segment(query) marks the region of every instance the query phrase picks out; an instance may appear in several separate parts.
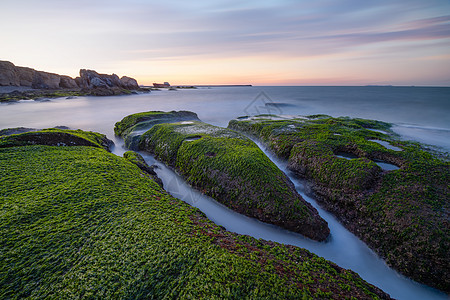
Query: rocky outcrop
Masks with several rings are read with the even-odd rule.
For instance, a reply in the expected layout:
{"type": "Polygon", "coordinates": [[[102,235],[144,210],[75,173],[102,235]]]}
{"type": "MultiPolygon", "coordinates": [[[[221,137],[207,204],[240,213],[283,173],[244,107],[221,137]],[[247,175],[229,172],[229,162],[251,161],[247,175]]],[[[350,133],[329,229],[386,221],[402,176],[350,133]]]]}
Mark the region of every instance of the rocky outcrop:
{"type": "Polygon", "coordinates": [[[35,76],[36,71],[34,69],[23,67],[16,67],[16,72],[18,75],[19,85],[22,86],[31,87],[33,84],[35,76]]]}
{"type": "Polygon", "coordinates": [[[61,75],[60,80],[59,86],[60,88],[75,89],[79,87],[74,79],[68,76],[61,75]]]}
{"type": "Polygon", "coordinates": [[[386,263],[410,278],[450,293],[450,225],[448,219],[450,208],[450,191],[448,187],[450,180],[450,165],[448,156],[441,160],[421,148],[418,144],[398,140],[391,135],[390,124],[372,120],[352,119],[347,117],[335,118],[327,116],[286,117],[276,116],[284,121],[272,120],[266,114],[261,116],[243,117],[230,121],[228,127],[254,136],[265,142],[272,151],[280,157],[288,160],[288,168],[300,177],[307,180],[322,207],[333,213],[346,227],[386,260],[386,263]],[[385,169],[377,163],[381,161],[396,165],[400,169],[385,169]],[[395,146],[398,150],[386,147],[376,141],[382,141],[395,146]],[[372,130],[381,130],[386,133],[377,132],[372,130]]]}
{"type": "Polygon", "coordinates": [[[75,130],[52,128],[39,130],[28,128],[10,128],[5,130],[0,131],[1,136],[0,139],[0,149],[5,148],[21,146],[34,145],[61,146],[88,146],[102,148],[110,152],[110,147],[115,144],[104,135],[99,133],[75,130]]]}
{"type": "Polygon", "coordinates": [[[248,138],[234,131],[204,123],[198,120],[197,115],[191,112],[166,112],[153,111],[131,115],[126,117],[115,125],[115,133],[125,138],[126,143],[136,146],[141,150],[152,153],[159,159],[175,169],[195,188],[233,210],[245,215],[301,234],[314,240],[322,241],[326,240],[330,232],[326,221],[321,218],[316,210],[297,193],[294,186],[287,176],[248,138]],[[179,121],[181,117],[187,117],[191,115],[190,121],[179,121]]]}
{"type": "Polygon", "coordinates": [[[0,61],[0,86],[19,86],[20,82],[16,72],[16,67],[11,62],[5,61],[0,61]]]}
{"type": "Polygon", "coordinates": [[[134,90],[139,88],[137,81],[135,79],[125,76],[120,78],[115,74],[110,75],[108,74],[100,74],[93,70],[80,69],[80,77],[74,78],[79,87],[84,88],[112,88],[116,87],[134,90]]]}
{"type": "Polygon", "coordinates": [[[115,74],[110,75],[106,74],[100,74],[92,70],[80,69],[80,76],[74,79],[68,76],[45,72],[41,71],[37,71],[31,68],[15,66],[13,63],[6,61],[0,61],[0,86],[13,86],[30,87],[36,89],[82,89],[86,90],[101,89],[90,93],[94,95],[113,95],[122,94],[119,89],[134,90],[139,89],[139,85],[135,79],[125,76],[120,78],[115,74]]]}
{"type": "Polygon", "coordinates": [[[128,76],[122,76],[120,80],[124,88],[134,90],[139,88],[139,86],[137,82],[134,78],[126,77],[128,76]]]}
{"type": "Polygon", "coordinates": [[[33,81],[31,87],[37,89],[56,89],[60,88],[60,81],[61,76],[57,74],[38,71],[35,71],[34,74],[33,81]]]}
{"type": "Polygon", "coordinates": [[[128,151],[123,154],[123,157],[140,168],[143,171],[149,175],[157,184],[163,188],[163,184],[162,180],[158,177],[156,172],[153,170],[158,167],[155,165],[149,166],[146,162],[145,160],[140,154],[133,151],[128,151]]]}
{"type": "MultiPolygon", "coordinates": [[[[57,74],[40,71],[25,67],[18,67],[10,62],[4,61],[0,61],[0,86],[16,86],[31,87],[37,89],[58,89],[62,87],[60,85],[62,76],[57,74]]],[[[65,78],[70,77],[64,76],[65,78]]]]}

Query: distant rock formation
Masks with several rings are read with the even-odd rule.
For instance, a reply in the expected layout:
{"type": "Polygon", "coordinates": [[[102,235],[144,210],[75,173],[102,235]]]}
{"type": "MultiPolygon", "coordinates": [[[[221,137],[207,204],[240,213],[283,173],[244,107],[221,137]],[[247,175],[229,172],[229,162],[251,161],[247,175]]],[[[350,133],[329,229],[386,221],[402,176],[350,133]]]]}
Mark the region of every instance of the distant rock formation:
{"type": "Polygon", "coordinates": [[[0,61],[0,86],[15,86],[30,87],[36,89],[83,89],[87,90],[94,89],[100,89],[96,93],[100,95],[117,94],[115,90],[120,89],[135,90],[139,89],[139,85],[135,79],[125,76],[120,78],[115,74],[110,75],[106,74],[100,74],[92,70],[80,69],[80,76],[74,79],[68,76],[45,72],[41,71],[37,71],[31,68],[15,66],[13,63],[6,61],[0,61]]]}
{"type": "Polygon", "coordinates": [[[112,88],[116,87],[134,90],[139,88],[137,81],[135,79],[125,76],[120,78],[115,74],[110,75],[106,74],[100,74],[92,70],[80,69],[80,77],[75,78],[75,82],[77,83],[80,88],[112,88]]]}

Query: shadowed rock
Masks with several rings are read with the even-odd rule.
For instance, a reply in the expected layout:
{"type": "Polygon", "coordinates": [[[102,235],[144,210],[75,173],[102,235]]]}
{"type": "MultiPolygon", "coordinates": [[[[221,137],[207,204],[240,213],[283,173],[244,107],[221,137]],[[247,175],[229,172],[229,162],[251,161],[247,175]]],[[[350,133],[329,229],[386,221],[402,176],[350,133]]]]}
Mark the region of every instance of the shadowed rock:
{"type": "MultiPolygon", "coordinates": [[[[18,132],[22,131],[23,133],[0,136],[0,148],[14,147],[18,146],[35,145],[60,146],[89,146],[102,148],[109,151],[113,143],[111,140],[107,139],[105,135],[97,133],[78,130],[57,129],[55,128],[47,129],[36,131],[31,131],[34,129],[24,128],[17,128],[16,131],[18,132]]],[[[9,133],[15,129],[8,129],[5,133],[9,133]]]]}

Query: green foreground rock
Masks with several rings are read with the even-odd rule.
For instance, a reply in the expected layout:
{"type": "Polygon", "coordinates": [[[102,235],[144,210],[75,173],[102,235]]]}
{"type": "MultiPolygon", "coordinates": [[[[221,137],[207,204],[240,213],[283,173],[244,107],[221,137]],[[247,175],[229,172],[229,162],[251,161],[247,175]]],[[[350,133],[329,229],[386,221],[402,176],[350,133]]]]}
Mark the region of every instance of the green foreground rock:
{"type": "Polygon", "coordinates": [[[322,115],[293,118],[266,115],[251,118],[245,117],[230,121],[229,128],[251,134],[262,140],[280,157],[288,160],[290,169],[300,176],[309,180],[322,205],[337,216],[347,228],[357,235],[384,258],[389,265],[411,278],[450,293],[450,251],[449,247],[450,231],[449,217],[450,207],[450,164],[448,158],[440,159],[425,151],[416,143],[396,140],[389,124],[371,120],[343,118],[334,118],[322,115]],[[383,170],[379,165],[380,161],[396,165],[398,170],[383,170]]]}
{"type": "Polygon", "coordinates": [[[0,148],[0,299],[32,298],[73,299],[85,298],[108,299],[172,299],[176,298],[205,299],[217,298],[242,299],[270,298],[287,299],[323,298],[342,299],[354,297],[358,299],[389,298],[384,292],[362,280],[356,273],[341,268],[303,249],[282,245],[228,232],[208,220],[200,211],[169,195],[144,172],[128,160],[114,155],[99,146],[70,146],[27,145],[0,148]]]}
{"type": "Polygon", "coordinates": [[[321,241],[326,239],[330,233],[326,222],[319,216],[317,211],[297,193],[293,185],[285,174],[279,170],[273,162],[248,138],[234,131],[200,122],[195,114],[187,112],[172,112],[168,113],[154,112],[148,112],[129,116],[117,123],[115,132],[125,138],[126,144],[152,153],[159,159],[175,169],[194,187],[232,209],[246,215],[302,234],[312,239],[321,241]],[[180,117],[192,118],[191,120],[179,121],[180,117]]]}

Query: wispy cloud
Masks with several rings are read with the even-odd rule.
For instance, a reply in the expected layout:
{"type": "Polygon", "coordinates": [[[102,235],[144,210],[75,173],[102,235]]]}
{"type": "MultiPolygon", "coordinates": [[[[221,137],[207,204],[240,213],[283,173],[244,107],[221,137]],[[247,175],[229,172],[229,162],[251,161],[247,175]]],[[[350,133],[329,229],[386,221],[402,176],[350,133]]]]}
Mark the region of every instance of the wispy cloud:
{"type": "MultiPolygon", "coordinates": [[[[440,57],[443,64],[449,64],[447,54],[450,41],[450,2],[446,0],[385,0],[371,1],[349,0],[320,0],[316,1],[294,0],[279,0],[239,1],[235,0],[195,1],[170,0],[164,1],[132,0],[128,1],[110,0],[91,1],[87,0],[70,1],[48,0],[39,1],[23,0],[4,0],[0,5],[2,30],[0,37],[4,44],[0,49],[0,58],[6,59],[10,57],[27,62],[28,45],[32,44],[34,52],[33,59],[55,59],[60,63],[68,56],[75,58],[66,62],[67,67],[81,62],[95,64],[100,61],[103,66],[121,61],[135,61],[149,64],[156,62],[177,62],[181,60],[204,61],[214,59],[227,59],[231,64],[235,58],[236,68],[240,68],[242,58],[261,57],[260,65],[271,61],[272,71],[274,61],[292,60],[292,64],[313,58],[328,60],[339,55],[339,61],[354,61],[356,55],[363,59],[382,61],[381,53],[391,57],[407,51],[418,57],[440,57]]],[[[283,73],[284,63],[280,63],[279,74],[283,73]]],[[[324,73],[323,78],[332,78],[324,73]]],[[[417,67],[423,68],[423,61],[417,67]]]]}

